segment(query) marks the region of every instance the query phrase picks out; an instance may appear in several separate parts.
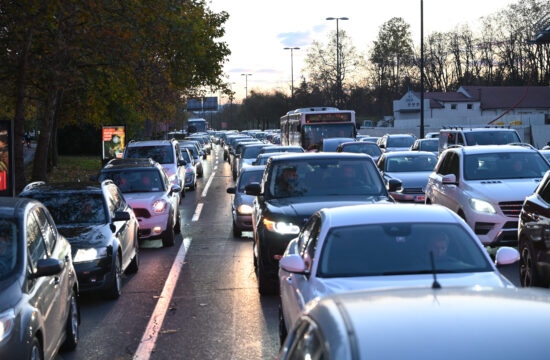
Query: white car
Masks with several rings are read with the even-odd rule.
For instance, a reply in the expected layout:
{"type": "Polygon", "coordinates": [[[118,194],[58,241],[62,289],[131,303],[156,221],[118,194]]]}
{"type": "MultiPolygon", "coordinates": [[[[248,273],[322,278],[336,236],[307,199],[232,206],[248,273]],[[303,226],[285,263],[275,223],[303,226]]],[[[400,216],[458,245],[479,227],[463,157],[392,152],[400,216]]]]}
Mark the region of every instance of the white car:
{"type": "Polygon", "coordinates": [[[490,246],[496,246],[506,244],[517,246],[518,219],[525,198],[533,193],[543,176],[550,167],[548,163],[538,151],[529,145],[511,145],[457,146],[449,148],[440,155],[438,163],[429,178],[426,190],[426,203],[443,205],[454,211],[470,225],[483,244],[490,246]]]}
{"type": "MultiPolygon", "coordinates": [[[[372,204],[323,209],[314,214],[298,236],[290,242],[280,262],[279,277],[281,299],[280,328],[280,338],[285,339],[285,333],[297,320],[308,302],[318,297],[352,290],[397,287],[431,287],[434,271],[442,287],[478,285],[496,287],[514,287],[511,283],[499,273],[489,256],[473,232],[455,213],[441,206],[429,206],[421,204],[372,204]]],[[[519,253],[514,248],[502,247],[496,254],[496,264],[511,264],[519,259],[519,253]]]]}

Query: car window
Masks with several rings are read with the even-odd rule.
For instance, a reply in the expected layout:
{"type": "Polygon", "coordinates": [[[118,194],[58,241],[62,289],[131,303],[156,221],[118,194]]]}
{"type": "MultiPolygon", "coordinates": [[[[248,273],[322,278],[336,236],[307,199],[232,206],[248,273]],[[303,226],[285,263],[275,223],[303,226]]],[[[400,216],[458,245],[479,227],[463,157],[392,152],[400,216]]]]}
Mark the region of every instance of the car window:
{"type": "MultiPolygon", "coordinates": [[[[168,183],[166,178],[163,183],[163,180],[159,171],[155,168],[150,168],[146,169],[134,169],[111,171],[105,171],[101,174],[100,179],[102,181],[108,179],[112,180],[119,188],[123,194],[125,193],[156,192],[165,191],[164,183],[168,183]]],[[[117,209],[119,205],[115,198],[114,203],[114,209],[117,209]]]]}
{"type": "Polygon", "coordinates": [[[463,137],[461,133],[458,133],[457,140],[457,145],[464,145],[464,141],[463,137]]]}
{"type": "Polygon", "coordinates": [[[32,211],[27,217],[26,230],[26,235],[27,247],[28,251],[31,261],[33,269],[35,269],[37,265],[38,260],[46,258],[46,248],[44,240],[38,223],[32,211]]]}
{"type": "Polygon", "coordinates": [[[387,147],[406,147],[408,148],[414,143],[415,139],[411,136],[400,136],[396,137],[392,136],[393,137],[388,137],[387,142],[387,147]]]}
{"type": "Polygon", "coordinates": [[[191,161],[191,157],[190,159],[189,153],[184,147],[181,152],[182,158],[184,160],[188,163],[192,162],[191,161]]]}
{"type": "Polygon", "coordinates": [[[47,208],[54,220],[56,225],[75,224],[102,224],[107,222],[107,220],[102,193],[92,193],[76,192],[72,193],[66,192],[58,193],[33,193],[28,196],[42,202],[47,208]]]}
{"type": "Polygon", "coordinates": [[[174,154],[173,150],[170,145],[158,145],[156,146],[134,146],[128,147],[125,157],[128,158],[150,158],[157,162],[161,164],[169,164],[174,163],[174,154]]]}
{"type": "Polygon", "coordinates": [[[438,166],[437,170],[437,174],[442,175],[446,175],[450,173],[450,160],[452,156],[453,152],[447,152],[440,160],[439,166],[438,166]]]}
{"type": "Polygon", "coordinates": [[[251,183],[261,183],[263,175],[263,170],[260,171],[250,171],[242,172],[239,179],[238,184],[238,192],[244,193],[245,186],[251,183]]]}
{"type": "Polygon", "coordinates": [[[450,174],[454,174],[457,180],[459,179],[460,175],[459,169],[460,161],[459,156],[458,154],[453,152],[451,155],[449,165],[449,172],[450,174]]]}
{"type": "Polygon", "coordinates": [[[434,255],[434,263],[437,273],[481,272],[493,270],[477,242],[461,225],[449,223],[410,223],[402,222],[339,227],[331,229],[327,235],[323,244],[317,276],[322,277],[343,277],[397,275],[431,273],[433,269],[431,264],[430,253],[434,255]]]}
{"type": "Polygon", "coordinates": [[[518,152],[514,153],[508,152],[500,152],[498,153],[470,154],[465,156],[464,163],[464,178],[468,180],[505,179],[534,178],[542,178],[546,172],[550,168],[548,164],[538,152],[518,152]]]}
{"type": "Polygon", "coordinates": [[[37,207],[35,210],[35,214],[43,234],[47,249],[49,255],[51,255],[55,246],[56,240],[56,234],[55,225],[51,223],[47,216],[45,212],[42,208],[37,207]]]}
{"type": "Polygon", "coordinates": [[[468,145],[501,145],[505,144],[521,142],[516,132],[514,131],[501,131],[503,130],[490,131],[484,130],[486,131],[469,132],[465,134],[465,137],[468,145]]]}
{"type": "Polygon", "coordinates": [[[10,276],[15,270],[16,264],[18,257],[18,251],[17,226],[13,221],[6,219],[0,219],[0,281],[10,276]]]}
{"type": "Polygon", "coordinates": [[[316,324],[310,320],[301,320],[304,321],[296,327],[295,333],[291,334],[292,340],[287,355],[283,358],[290,360],[328,360],[328,355],[324,345],[325,341],[316,324]]]}
{"type": "Polygon", "coordinates": [[[314,262],[315,253],[321,226],[321,219],[315,216],[314,222],[309,233],[309,236],[305,243],[301,256],[302,254],[307,271],[310,272],[314,262]]]}
{"type": "Polygon", "coordinates": [[[342,151],[345,152],[358,153],[362,153],[367,154],[371,156],[377,157],[381,155],[381,151],[379,147],[375,144],[370,143],[366,142],[358,142],[358,143],[342,145],[342,151]]]}
{"type": "Polygon", "coordinates": [[[414,155],[412,156],[405,155],[401,156],[391,156],[386,159],[386,172],[423,172],[432,171],[436,165],[437,159],[434,155],[414,155]]]}
{"type": "Polygon", "coordinates": [[[259,154],[260,151],[262,147],[260,146],[249,146],[251,147],[246,147],[243,152],[242,157],[247,159],[256,158],[259,154]]]}
{"type": "Polygon", "coordinates": [[[426,141],[422,141],[419,150],[433,152],[438,151],[438,144],[439,144],[438,140],[430,140],[426,141]]]}

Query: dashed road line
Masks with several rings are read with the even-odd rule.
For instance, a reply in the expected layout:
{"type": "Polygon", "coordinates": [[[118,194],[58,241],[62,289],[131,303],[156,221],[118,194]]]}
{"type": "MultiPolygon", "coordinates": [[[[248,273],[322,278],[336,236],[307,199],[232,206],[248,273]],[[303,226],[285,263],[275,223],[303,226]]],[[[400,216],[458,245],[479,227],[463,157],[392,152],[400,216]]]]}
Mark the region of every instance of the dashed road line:
{"type": "Polygon", "coordinates": [[[198,221],[204,204],[202,203],[198,203],[195,212],[192,218],[192,222],[194,222],[198,221]]]}
{"type": "Polygon", "coordinates": [[[213,179],[215,175],[215,173],[213,172],[210,177],[202,193],[202,197],[206,197],[208,191],[213,179]]]}

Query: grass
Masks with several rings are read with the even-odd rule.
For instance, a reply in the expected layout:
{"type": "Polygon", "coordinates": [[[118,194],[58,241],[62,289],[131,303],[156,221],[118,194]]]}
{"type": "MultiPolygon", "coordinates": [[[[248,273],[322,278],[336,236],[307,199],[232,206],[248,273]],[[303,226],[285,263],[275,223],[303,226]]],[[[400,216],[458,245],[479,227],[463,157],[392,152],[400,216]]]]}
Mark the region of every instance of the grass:
{"type": "MultiPolygon", "coordinates": [[[[101,158],[96,156],[59,156],[58,161],[58,166],[51,171],[47,176],[47,182],[79,182],[77,181],[85,182],[89,181],[89,175],[97,175],[102,167],[101,158]]],[[[25,167],[25,177],[29,183],[30,182],[32,173],[32,162],[25,167]]]]}

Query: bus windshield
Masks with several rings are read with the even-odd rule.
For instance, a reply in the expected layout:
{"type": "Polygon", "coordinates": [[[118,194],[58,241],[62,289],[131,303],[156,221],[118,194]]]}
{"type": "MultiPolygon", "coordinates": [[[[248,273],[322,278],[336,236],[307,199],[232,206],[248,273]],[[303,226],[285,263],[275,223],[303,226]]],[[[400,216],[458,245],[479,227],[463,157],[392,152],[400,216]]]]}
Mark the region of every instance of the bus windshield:
{"type": "Polygon", "coordinates": [[[351,123],[347,123],[345,124],[333,124],[311,125],[304,125],[302,129],[303,143],[303,148],[309,151],[314,150],[320,151],[323,138],[329,138],[342,137],[355,138],[355,126],[351,123]]]}
{"type": "Polygon", "coordinates": [[[191,118],[188,122],[188,133],[202,132],[206,132],[207,128],[207,125],[205,120],[204,119],[196,120],[191,120],[191,118]]]}

